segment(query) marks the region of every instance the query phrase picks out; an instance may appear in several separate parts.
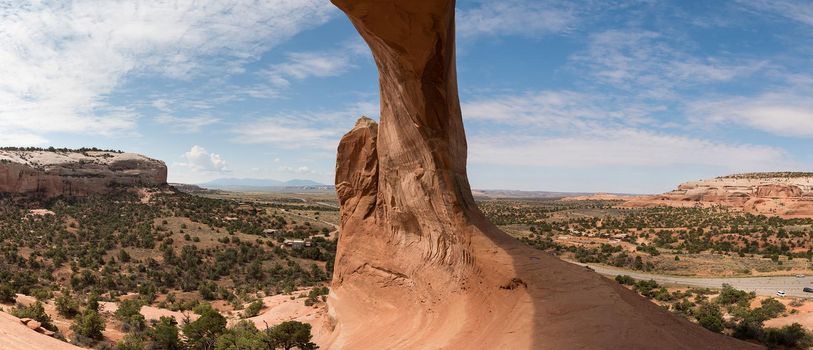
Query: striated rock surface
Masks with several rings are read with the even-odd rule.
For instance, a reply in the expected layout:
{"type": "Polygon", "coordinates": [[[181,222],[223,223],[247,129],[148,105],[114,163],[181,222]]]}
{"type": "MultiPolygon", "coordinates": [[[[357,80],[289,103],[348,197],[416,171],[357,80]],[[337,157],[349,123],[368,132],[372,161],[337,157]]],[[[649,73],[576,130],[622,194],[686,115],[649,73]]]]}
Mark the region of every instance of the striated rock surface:
{"type": "Polygon", "coordinates": [[[362,220],[371,215],[375,207],[378,187],[378,156],[376,150],[376,143],[378,131],[378,124],[369,118],[361,117],[353,129],[343,137],[338,149],[338,154],[347,156],[338,158],[336,169],[336,190],[340,205],[343,209],[341,213],[340,223],[344,225],[352,216],[357,220],[362,220]]]}
{"type": "Polygon", "coordinates": [[[625,203],[625,207],[648,207],[661,205],[685,207],[699,205],[703,206],[722,205],[755,214],[773,215],[785,217],[813,217],[813,174],[788,172],[777,172],[775,173],[753,173],[724,176],[712,179],[687,182],[679,185],[676,190],[659,195],[636,197],[625,203]]]}
{"type": "Polygon", "coordinates": [[[674,315],[598,274],[528,247],[510,237],[488,222],[475,205],[466,175],[466,143],[456,85],[453,0],[331,0],[345,12],[371,49],[380,73],[381,116],[379,125],[363,117],[341,141],[337,155],[336,185],[341,207],[341,228],[331,292],[328,300],[331,332],[317,340],[322,348],[343,349],[748,349],[757,347],[708,331],[674,315]]]}
{"type": "Polygon", "coordinates": [[[0,150],[0,192],[24,194],[40,194],[48,197],[61,196],[82,196],[106,193],[117,187],[134,187],[138,186],[151,187],[166,184],[167,168],[163,162],[137,154],[99,151],[36,151],[0,150]]]}
{"type": "Polygon", "coordinates": [[[19,319],[7,313],[0,311],[0,349],[7,350],[28,350],[37,349],[60,350],[81,350],[81,348],[59,340],[40,332],[51,334],[52,333],[41,328],[34,330],[30,328],[31,322],[37,321],[28,321],[28,323],[24,323],[19,319]]]}

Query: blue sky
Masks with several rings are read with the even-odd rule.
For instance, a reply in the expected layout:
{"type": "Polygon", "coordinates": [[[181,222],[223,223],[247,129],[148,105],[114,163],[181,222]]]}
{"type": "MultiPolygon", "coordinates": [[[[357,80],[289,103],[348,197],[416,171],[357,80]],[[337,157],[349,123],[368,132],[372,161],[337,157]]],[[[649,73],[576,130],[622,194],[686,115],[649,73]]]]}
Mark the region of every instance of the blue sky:
{"type": "MultiPolygon", "coordinates": [[[[680,182],[743,171],[812,170],[813,159],[813,3],[806,1],[619,1],[459,0],[457,5],[459,85],[469,146],[469,175],[474,188],[647,193],[668,191],[680,182]]],[[[325,0],[226,1],[222,0],[111,2],[101,7],[94,1],[0,2],[0,144],[70,147],[92,146],[137,152],[166,161],[170,169],[170,181],[196,183],[223,177],[290,179],[305,178],[332,184],[336,143],[361,114],[377,118],[378,102],[377,72],[368,50],[348,21],[325,0]]]]}

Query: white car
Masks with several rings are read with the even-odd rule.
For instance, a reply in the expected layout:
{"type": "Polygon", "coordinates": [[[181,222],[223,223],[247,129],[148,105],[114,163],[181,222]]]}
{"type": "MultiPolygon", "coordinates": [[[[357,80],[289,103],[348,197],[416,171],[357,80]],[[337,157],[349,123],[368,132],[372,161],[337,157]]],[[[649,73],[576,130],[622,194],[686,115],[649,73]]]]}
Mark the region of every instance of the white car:
{"type": "Polygon", "coordinates": [[[782,297],[786,296],[786,292],[781,290],[780,290],[776,292],[776,295],[780,297],[782,297]]]}
{"type": "Polygon", "coordinates": [[[798,274],[797,273],[796,278],[803,278],[806,276],[803,274],[798,274]]]}

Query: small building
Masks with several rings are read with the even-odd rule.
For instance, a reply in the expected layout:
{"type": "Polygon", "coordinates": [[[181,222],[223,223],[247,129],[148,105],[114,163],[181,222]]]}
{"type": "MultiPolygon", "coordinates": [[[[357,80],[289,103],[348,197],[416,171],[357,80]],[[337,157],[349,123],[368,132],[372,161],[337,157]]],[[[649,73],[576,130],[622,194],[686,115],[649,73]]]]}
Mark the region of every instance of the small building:
{"type": "Polygon", "coordinates": [[[252,214],[256,214],[257,213],[257,209],[252,205],[247,203],[242,203],[238,205],[236,209],[239,211],[247,212],[252,214]]]}
{"type": "Polygon", "coordinates": [[[283,244],[288,247],[295,249],[301,249],[306,246],[305,245],[305,240],[297,239],[286,239],[283,244]]]}

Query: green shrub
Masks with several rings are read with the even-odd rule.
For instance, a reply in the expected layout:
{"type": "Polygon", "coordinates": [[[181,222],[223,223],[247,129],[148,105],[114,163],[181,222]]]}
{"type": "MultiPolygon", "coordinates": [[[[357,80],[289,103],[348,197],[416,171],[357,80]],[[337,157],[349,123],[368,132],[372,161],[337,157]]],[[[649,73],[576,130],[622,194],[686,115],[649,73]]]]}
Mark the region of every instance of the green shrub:
{"type": "Polygon", "coordinates": [[[42,303],[38,301],[28,306],[22,306],[12,309],[11,314],[18,318],[28,318],[33,319],[41,323],[42,327],[52,331],[57,331],[57,327],[52,324],[52,319],[45,311],[42,303]]]}
{"type": "Polygon", "coordinates": [[[752,292],[750,293],[744,291],[738,290],[727,284],[723,284],[719,296],[715,298],[715,302],[722,305],[742,304],[746,303],[755,297],[755,293],[752,292]]]}
{"type": "Polygon", "coordinates": [[[773,298],[769,298],[762,301],[761,305],[758,309],[763,312],[766,319],[775,318],[782,314],[786,311],[786,306],[777,300],[773,298]]]}
{"type": "Polygon", "coordinates": [[[723,331],[724,327],[724,320],[719,306],[715,304],[705,302],[700,304],[694,312],[695,317],[701,326],[713,332],[719,333],[723,331]]]}
{"type": "Polygon", "coordinates": [[[772,347],[779,346],[783,346],[789,348],[797,348],[804,349],[813,346],[813,335],[796,322],[791,325],[788,325],[778,329],[774,328],[765,328],[763,336],[763,342],[772,347]]]}
{"type": "Polygon", "coordinates": [[[73,322],[71,329],[78,335],[95,340],[99,340],[103,339],[102,331],[105,329],[105,322],[96,311],[87,309],[73,322]]]}
{"type": "Polygon", "coordinates": [[[120,320],[124,322],[131,320],[133,316],[139,314],[143,304],[140,300],[124,300],[119,303],[118,308],[115,313],[115,316],[120,320]]]}
{"type": "Polygon", "coordinates": [[[280,347],[284,349],[291,349],[296,347],[302,350],[312,350],[317,349],[316,343],[311,342],[311,325],[295,321],[287,321],[266,330],[267,343],[274,348],[280,347]]]}
{"type": "Polygon", "coordinates": [[[144,340],[141,336],[134,334],[127,334],[123,340],[119,342],[116,346],[116,350],[144,350],[146,344],[144,340]]]}
{"type": "Polygon", "coordinates": [[[626,275],[617,275],[614,279],[619,283],[623,285],[633,285],[635,282],[634,278],[630,276],[626,275]]]}
{"type": "Polygon", "coordinates": [[[79,314],[80,308],[79,303],[74,299],[67,294],[63,294],[62,296],[58,297],[55,301],[56,308],[58,313],[63,316],[70,319],[74,317],[79,314]]]}
{"type": "Polygon", "coordinates": [[[242,320],[232,328],[218,338],[215,344],[215,350],[264,350],[269,349],[265,335],[257,329],[254,323],[246,320],[242,320]]]}
{"type": "Polygon", "coordinates": [[[644,296],[648,298],[654,298],[656,291],[660,286],[656,281],[652,280],[642,280],[634,282],[634,289],[644,296]]]}
{"type": "Polygon", "coordinates": [[[0,303],[14,303],[16,299],[16,294],[15,292],[10,285],[6,284],[0,284],[0,303]]]}
{"type": "Polygon", "coordinates": [[[179,332],[176,320],[172,317],[167,317],[165,316],[160,318],[153,328],[150,333],[156,348],[168,350],[178,350],[182,348],[182,345],[179,336],[179,332]]]}
{"type": "Polygon", "coordinates": [[[186,325],[183,329],[183,333],[188,339],[188,345],[190,349],[212,349],[218,337],[226,331],[226,319],[215,310],[211,308],[205,310],[197,320],[186,325]]]}
{"type": "Polygon", "coordinates": [[[264,306],[263,300],[259,299],[250,304],[245,310],[244,313],[244,317],[248,318],[251,317],[257,316],[261,310],[264,306]]]}

